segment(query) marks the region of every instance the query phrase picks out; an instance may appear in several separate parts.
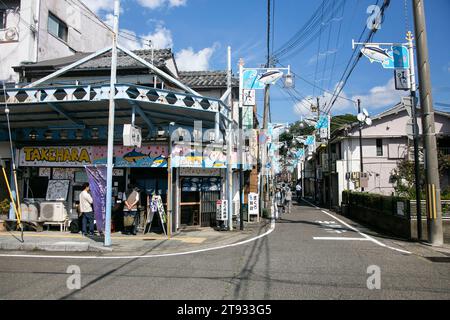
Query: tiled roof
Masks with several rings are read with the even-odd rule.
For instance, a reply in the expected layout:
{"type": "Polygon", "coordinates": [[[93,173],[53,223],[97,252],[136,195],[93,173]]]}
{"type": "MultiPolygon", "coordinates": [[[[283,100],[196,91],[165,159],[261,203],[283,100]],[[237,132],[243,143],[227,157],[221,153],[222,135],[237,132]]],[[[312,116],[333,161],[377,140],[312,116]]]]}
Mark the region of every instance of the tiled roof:
{"type": "MultiPolygon", "coordinates": [[[[73,63],[91,54],[92,53],[77,53],[74,55],[61,58],[43,61],[31,64],[22,64],[19,68],[23,67],[28,70],[49,69],[54,69],[56,70],[73,63]]],[[[73,70],[103,69],[110,69],[111,63],[111,52],[107,53],[89,61],[82,65],[73,70]]],[[[137,68],[144,67],[143,65],[131,57],[120,51],[118,52],[118,69],[137,68]]],[[[173,57],[171,49],[162,49],[160,50],[154,50],[153,57],[155,65],[160,68],[165,66],[165,61],[173,57]]],[[[152,62],[152,54],[151,50],[135,50],[134,53],[149,62],[152,62]]]]}
{"type": "MultiPolygon", "coordinates": [[[[181,82],[192,88],[227,88],[227,71],[184,71],[179,73],[179,77],[181,82]]],[[[233,77],[232,82],[233,87],[239,87],[239,80],[233,77]]]]}
{"type": "MultiPolygon", "coordinates": [[[[109,52],[76,68],[80,70],[87,69],[110,69],[111,65],[111,52],[109,52]]],[[[137,68],[144,67],[143,65],[131,57],[124,53],[119,51],[118,56],[118,69],[137,68]]],[[[160,67],[165,65],[166,60],[170,59],[173,55],[171,49],[163,49],[159,50],[154,50],[153,59],[155,66],[160,67]]],[[[152,50],[137,50],[132,53],[134,53],[148,62],[152,61],[152,50]]]]}

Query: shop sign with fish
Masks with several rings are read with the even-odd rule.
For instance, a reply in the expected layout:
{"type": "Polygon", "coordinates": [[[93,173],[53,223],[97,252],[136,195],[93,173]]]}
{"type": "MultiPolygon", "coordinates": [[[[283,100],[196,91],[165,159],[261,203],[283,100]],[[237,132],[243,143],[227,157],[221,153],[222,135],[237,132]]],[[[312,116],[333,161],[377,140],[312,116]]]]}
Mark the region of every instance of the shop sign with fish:
{"type": "MultiPolygon", "coordinates": [[[[81,167],[92,164],[107,164],[107,146],[78,146],[76,147],[25,147],[20,150],[20,165],[25,167],[29,166],[36,167],[81,167]]],[[[114,147],[114,166],[119,168],[132,167],[167,167],[168,147],[163,145],[152,145],[138,148],[119,146],[114,147]]]]}

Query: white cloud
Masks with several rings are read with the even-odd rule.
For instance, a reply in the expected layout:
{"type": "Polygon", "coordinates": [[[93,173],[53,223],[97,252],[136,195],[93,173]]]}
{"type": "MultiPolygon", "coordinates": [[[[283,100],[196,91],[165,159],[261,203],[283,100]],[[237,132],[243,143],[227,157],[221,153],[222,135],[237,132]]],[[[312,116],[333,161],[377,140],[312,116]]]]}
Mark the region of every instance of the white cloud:
{"type": "MultiPolygon", "coordinates": [[[[368,109],[371,113],[385,107],[391,107],[401,101],[401,97],[406,95],[400,91],[395,90],[395,79],[390,79],[385,85],[373,87],[366,95],[356,95],[349,97],[343,90],[337,99],[332,109],[332,114],[338,114],[347,112],[356,114],[356,107],[354,101],[360,99],[364,108],[368,109]]],[[[294,112],[299,115],[305,117],[309,117],[314,115],[310,112],[311,103],[317,104],[315,98],[311,97],[308,97],[295,105],[294,106],[294,112]]],[[[332,95],[331,93],[325,93],[320,99],[323,103],[327,103],[331,101],[332,95]]],[[[335,87],[335,88],[341,85],[339,82],[335,87]]],[[[328,108],[325,105],[324,108],[328,108]]]]}
{"type": "Polygon", "coordinates": [[[173,46],[173,41],[172,34],[170,30],[160,25],[158,27],[157,25],[155,32],[142,37],[144,38],[152,41],[153,45],[155,49],[159,49],[172,48],[173,46]]]}
{"type": "Polygon", "coordinates": [[[88,6],[92,11],[98,15],[102,12],[113,12],[114,10],[114,0],[82,0],[86,6],[88,6]]]}
{"type": "Polygon", "coordinates": [[[209,69],[209,63],[211,58],[217,47],[217,44],[215,44],[209,48],[205,48],[197,52],[196,52],[191,48],[184,49],[176,54],[176,60],[178,67],[180,71],[205,71],[209,69]]]}
{"type": "Polygon", "coordinates": [[[392,77],[385,86],[378,86],[371,89],[367,95],[357,95],[351,98],[354,100],[360,99],[366,108],[379,109],[388,106],[392,106],[400,101],[402,96],[406,95],[405,94],[395,89],[395,81],[392,77]]]}
{"type": "Polygon", "coordinates": [[[187,2],[187,0],[138,0],[138,3],[142,6],[150,9],[154,9],[165,6],[174,7],[185,6],[187,2]]]}
{"type": "Polygon", "coordinates": [[[187,2],[187,0],[169,0],[169,6],[172,7],[185,6],[187,2]]]}
{"type": "MultiPolygon", "coordinates": [[[[173,47],[173,39],[171,31],[163,26],[162,24],[158,24],[154,32],[144,35],[139,35],[137,39],[137,33],[131,30],[121,29],[120,32],[119,43],[129,50],[149,49],[150,48],[149,44],[147,40],[151,40],[155,49],[164,49],[173,47]]],[[[105,23],[111,26],[113,22],[113,14],[108,14],[105,19],[105,23]]]]}

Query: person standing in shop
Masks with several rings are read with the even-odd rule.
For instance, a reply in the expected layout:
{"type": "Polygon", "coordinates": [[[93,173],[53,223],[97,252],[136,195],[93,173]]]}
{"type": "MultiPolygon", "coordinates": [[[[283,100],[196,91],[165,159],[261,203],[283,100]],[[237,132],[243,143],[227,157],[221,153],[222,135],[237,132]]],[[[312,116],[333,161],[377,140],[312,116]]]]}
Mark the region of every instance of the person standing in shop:
{"type": "Polygon", "coordinates": [[[84,236],[88,236],[87,225],[89,223],[89,235],[94,236],[94,214],[92,204],[93,206],[93,200],[90,194],[90,188],[88,183],[83,184],[83,190],[80,194],[79,198],[80,202],[79,206],[82,217],[82,233],[84,236]]]}
{"type": "Polygon", "coordinates": [[[138,213],[138,208],[140,200],[140,192],[139,188],[130,185],[128,195],[124,197],[124,201],[125,199],[123,213],[124,211],[124,234],[128,234],[137,235],[137,227],[136,225],[138,213]]]}

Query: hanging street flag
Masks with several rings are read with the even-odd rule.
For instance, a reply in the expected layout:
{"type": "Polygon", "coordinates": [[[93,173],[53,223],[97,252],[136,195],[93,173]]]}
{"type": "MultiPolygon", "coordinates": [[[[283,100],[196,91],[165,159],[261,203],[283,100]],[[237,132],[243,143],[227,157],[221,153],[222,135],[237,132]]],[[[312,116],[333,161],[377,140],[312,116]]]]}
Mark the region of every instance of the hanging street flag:
{"type": "Polygon", "coordinates": [[[89,184],[93,200],[94,217],[96,221],[97,229],[101,234],[104,230],[104,223],[106,215],[106,203],[107,167],[105,166],[85,166],[86,170],[89,180],[89,184]]]}
{"type": "Polygon", "coordinates": [[[305,155],[304,149],[300,149],[302,150],[299,150],[296,154],[297,159],[300,159],[304,157],[304,153],[305,155]]]}
{"type": "Polygon", "coordinates": [[[315,136],[307,136],[307,138],[305,142],[305,145],[314,145],[315,143],[315,136]]]}
{"type": "Polygon", "coordinates": [[[243,78],[243,89],[248,90],[256,89],[257,90],[261,90],[265,88],[265,84],[259,81],[260,75],[257,69],[248,69],[243,72],[242,80],[243,78]]]}
{"type": "Polygon", "coordinates": [[[388,69],[394,69],[394,61],[393,52],[386,49],[382,49],[377,45],[373,45],[367,44],[362,50],[361,48],[361,53],[368,58],[371,63],[375,62],[380,63],[382,64],[383,68],[388,69]]]}
{"type": "Polygon", "coordinates": [[[328,116],[324,115],[322,117],[321,115],[315,127],[315,129],[327,129],[329,124],[329,121],[328,116]]]}
{"type": "Polygon", "coordinates": [[[392,48],[394,63],[394,67],[397,69],[409,69],[410,67],[409,54],[408,48],[405,46],[393,46],[392,48]]]}

